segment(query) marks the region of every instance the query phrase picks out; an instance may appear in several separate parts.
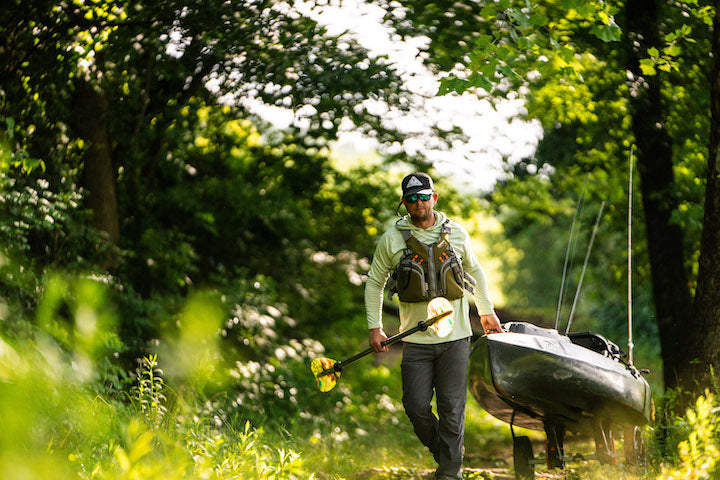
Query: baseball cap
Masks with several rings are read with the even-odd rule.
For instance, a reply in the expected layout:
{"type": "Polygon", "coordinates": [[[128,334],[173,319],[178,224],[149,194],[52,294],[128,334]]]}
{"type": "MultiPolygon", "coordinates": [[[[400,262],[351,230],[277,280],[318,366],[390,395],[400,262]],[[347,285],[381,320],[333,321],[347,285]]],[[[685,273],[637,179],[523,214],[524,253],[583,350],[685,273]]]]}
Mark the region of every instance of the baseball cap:
{"type": "Polygon", "coordinates": [[[433,182],[430,176],[421,172],[415,172],[408,175],[403,179],[401,184],[402,188],[402,199],[413,194],[430,194],[434,192],[434,187],[433,182]]]}

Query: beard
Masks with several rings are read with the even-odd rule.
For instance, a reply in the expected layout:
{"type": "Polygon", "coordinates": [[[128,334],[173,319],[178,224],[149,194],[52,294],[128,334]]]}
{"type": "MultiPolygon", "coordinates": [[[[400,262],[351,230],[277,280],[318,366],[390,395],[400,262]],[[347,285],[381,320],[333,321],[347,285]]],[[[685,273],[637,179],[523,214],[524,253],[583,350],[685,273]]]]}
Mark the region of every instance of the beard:
{"type": "Polygon", "coordinates": [[[408,212],[412,221],[415,222],[425,222],[431,219],[434,219],[434,210],[431,208],[414,208],[408,212]]]}

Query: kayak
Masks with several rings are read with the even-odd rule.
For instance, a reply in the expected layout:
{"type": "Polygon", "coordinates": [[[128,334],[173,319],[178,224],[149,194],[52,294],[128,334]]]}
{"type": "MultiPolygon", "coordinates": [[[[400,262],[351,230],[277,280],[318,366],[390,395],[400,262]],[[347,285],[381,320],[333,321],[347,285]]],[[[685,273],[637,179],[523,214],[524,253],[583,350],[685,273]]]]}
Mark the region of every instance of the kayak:
{"type": "Polygon", "coordinates": [[[593,418],[606,418],[619,425],[643,425],[650,420],[652,409],[650,386],[636,369],[622,362],[617,347],[602,336],[588,332],[563,335],[552,329],[546,329],[522,322],[511,322],[507,332],[483,336],[476,341],[471,357],[469,379],[470,390],[473,396],[488,413],[509,424],[514,417],[513,425],[541,431],[545,423],[560,424],[570,431],[578,433],[591,433],[590,423],[593,418]]]}
{"type": "MultiPolygon", "coordinates": [[[[513,426],[545,431],[548,437],[548,466],[563,467],[563,438],[565,432],[592,435],[595,439],[599,457],[615,453],[611,444],[612,429],[632,430],[637,436],[637,428],[649,422],[654,414],[650,387],[639,371],[633,366],[625,362],[619,348],[601,335],[589,332],[561,334],[557,330],[539,327],[527,322],[509,322],[504,325],[504,332],[483,336],[475,341],[471,355],[468,382],[471,394],[481,407],[493,416],[513,426]]],[[[526,451],[527,444],[513,446],[526,451]]]]}

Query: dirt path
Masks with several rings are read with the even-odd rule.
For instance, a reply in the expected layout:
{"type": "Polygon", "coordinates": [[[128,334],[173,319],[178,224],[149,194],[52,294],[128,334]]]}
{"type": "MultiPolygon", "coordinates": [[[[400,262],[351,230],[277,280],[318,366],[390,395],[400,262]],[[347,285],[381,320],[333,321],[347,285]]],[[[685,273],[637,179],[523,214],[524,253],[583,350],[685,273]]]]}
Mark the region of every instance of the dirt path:
{"type": "MultiPolygon", "coordinates": [[[[413,470],[402,468],[384,467],[386,468],[376,468],[363,471],[352,477],[353,480],[434,480],[434,470],[413,470]]],[[[515,477],[510,468],[502,467],[490,467],[486,468],[464,467],[463,472],[463,480],[470,480],[491,479],[496,480],[515,480],[515,477]]],[[[567,472],[561,471],[556,473],[542,472],[536,472],[535,479],[563,479],[568,475],[567,472]]]]}
{"type": "MultiPolygon", "coordinates": [[[[597,461],[589,460],[581,460],[579,454],[576,460],[568,461],[564,469],[548,470],[544,464],[535,466],[535,480],[583,479],[612,478],[618,480],[639,480],[647,478],[643,469],[636,467],[628,467],[620,458],[616,465],[600,465],[597,461]]],[[[479,480],[483,479],[502,480],[515,480],[513,465],[512,448],[498,448],[487,456],[474,455],[470,453],[466,455],[463,470],[463,480],[479,480]]],[[[434,469],[412,469],[401,467],[379,467],[362,471],[348,478],[348,480],[434,480],[434,469]]],[[[566,445],[570,452],[590,454],[592,445],[588,439],[573,439],[566,445]]],[[[540,442],[534,442],[534,451],[539,451],[541,446],[540,442]]]]}

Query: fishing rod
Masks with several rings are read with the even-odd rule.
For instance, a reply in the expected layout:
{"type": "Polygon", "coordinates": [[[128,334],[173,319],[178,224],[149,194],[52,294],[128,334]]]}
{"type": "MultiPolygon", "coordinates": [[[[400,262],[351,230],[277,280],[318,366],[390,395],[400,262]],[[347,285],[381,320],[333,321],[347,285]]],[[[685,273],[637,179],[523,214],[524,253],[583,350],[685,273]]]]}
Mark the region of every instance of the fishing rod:
{"type": "MultiPolygon", "coordinates": [[[[429,302],[427,309],[428,320],[421,321],[414,327],[393,336],[382,342],[382,346],[389,346],[416,332],[429,330],[439,337],[445,337],[452,331],[454,315],[454,309],[448,300],[443,297],[436,297],[429,302]]],[[[317,385],[321,392],[328,392],[335,386],[344,368],[350,364],[374,352],[374,348],[371,347],[341,361],[336,361],[326,357],[315,358],[311,363],[311,370],[316,380],[317,385]]]]}
{"type": "Polygon", "coordinates": [[[559,326],[559,320],[563,302],[564,300],[564,289],[566,281],[566,275],[571,251],[573,248],[575,233],[576,218],[584,203],[584,193],[589,178],[589,174],[586,178],[578,198],[571,225],[565,257],[561,281],[560,290],[558,297],[558,303],[554,328],[556,331],[559,326]]]}
{"type": "Polygon", "coordinates": [[[632,282],[631,278],[632,258],[632,233],[631,229],[632,221],[633,187],[633,163],[634,159],[633,150],[630,151],[628,190],[628,241],[627,264],[628,277],[627,281],[628,285],[627,295],[628,317],[628,359],[629,365],[633,366],[633,350],[634,346],[633,339],[633,330],[632,325],[633,321],[632,314],[632,282]]]}
{"type": "Polygon", "coordinates": [[[569,332],[575,309],[579,295],[590,254],[595,237],[599,224],[604,206],[606,202],[603,201],[598,212],[591,236],[586,253],[580,277],[576,291],[568,321],[568,323],[565,334],[569,332]]]}

